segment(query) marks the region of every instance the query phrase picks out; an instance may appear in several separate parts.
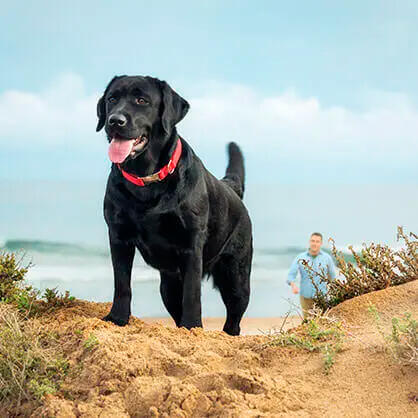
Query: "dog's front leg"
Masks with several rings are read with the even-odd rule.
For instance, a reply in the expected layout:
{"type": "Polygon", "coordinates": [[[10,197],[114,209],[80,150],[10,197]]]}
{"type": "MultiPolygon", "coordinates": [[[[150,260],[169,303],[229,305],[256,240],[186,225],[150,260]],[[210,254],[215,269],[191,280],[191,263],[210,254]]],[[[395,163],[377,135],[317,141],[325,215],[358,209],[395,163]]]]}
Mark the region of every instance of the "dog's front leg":
{"type": "Polygon", "coordinates": [[[201,314],[201,289],[202,267],[202,252],[194,250],[185,256],[182,270],[183,280],[182,318],[180,325],[189,329],[196,327],[202,327],[201,314]]]}
{"type": "Polygon", "coordinates": [[[110,245],[112,262],[114,274],[114,295],[113,304],[110,313],[102,319],[113,322],[115,325],[123,326],[128,323],[131,312],[131,299],[132,295],[131,286],[131,277],[132,267],[135,251],[135,246],[115,239],[109,234],[110,238],[110,245]]]}

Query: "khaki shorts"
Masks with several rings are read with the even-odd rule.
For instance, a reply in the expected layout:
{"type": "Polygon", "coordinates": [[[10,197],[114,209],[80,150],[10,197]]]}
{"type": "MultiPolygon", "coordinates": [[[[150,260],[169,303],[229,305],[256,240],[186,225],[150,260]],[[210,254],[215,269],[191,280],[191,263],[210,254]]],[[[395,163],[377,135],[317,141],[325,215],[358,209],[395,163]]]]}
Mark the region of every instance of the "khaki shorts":
{"type": "Polygon", "coordinates": [[[309,312],[313,307],[314,302],[313,299],[302,297],[304,296],[300,295],[300,303],[302,310],[304,320],[305,318],[306,320],[309,315],[309,312]]]}

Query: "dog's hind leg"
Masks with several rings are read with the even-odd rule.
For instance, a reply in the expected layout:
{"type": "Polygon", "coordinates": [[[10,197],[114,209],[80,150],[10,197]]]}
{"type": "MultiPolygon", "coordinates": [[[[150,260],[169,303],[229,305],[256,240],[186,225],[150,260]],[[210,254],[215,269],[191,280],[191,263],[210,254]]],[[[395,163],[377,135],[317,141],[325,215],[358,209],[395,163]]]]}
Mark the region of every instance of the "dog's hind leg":
{"type": "Polygon", "coordinates": [[[180,273],[175,273],[161,272],[160,275],[161,279],[160,286],[160,291],[163,302],[167,310],[170,314],[174,320],[177,326],[179,326],[181,321],[182,315],[183,286],[181,278],[180,273]]]}
{"type": "Polygon", "coordinates": [[[214,280],[214,285],[219,289],[224,303],[226,307],[227,315],[223,330],[230,335],[240,335],[240,322],[249,302],[250,290],[251,255],[240,260],[236,260],[232,256],[224,258],[218,261],[214,267],[212,272],[214,280]]]}

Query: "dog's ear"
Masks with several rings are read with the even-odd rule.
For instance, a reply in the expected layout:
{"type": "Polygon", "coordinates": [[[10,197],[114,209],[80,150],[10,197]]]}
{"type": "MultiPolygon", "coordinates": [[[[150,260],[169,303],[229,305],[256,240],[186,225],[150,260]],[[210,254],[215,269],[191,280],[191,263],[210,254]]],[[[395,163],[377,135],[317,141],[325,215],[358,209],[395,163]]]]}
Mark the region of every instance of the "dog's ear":
{"type": "Polygon", "coordinates": [[[162,113],[161,120],[164,131],[169,135],[176,124],[184,118],[187,113],[189,109],[189,103],[178,94],[164,81],[160,81],[161,90],[162,94],[162,113]]]}
{"type": "Polygon", "coordinates": [[[96,128],[96,132],[100,131],[103,127],[105,123],[106,117],[106,110],[104,94],[99,100],[97,104],[97,111],[98,123],[96,128]]]}
{"type": "Polygon", "coordinates": [[[105,125],[106,119],[106,106],[105,97],[113,82],[120,78],[125,77],[123,76],[114,76],[107,86],[102,97],[99,100],[97,104],[97,111],[98,123],[96,128],[96,132],[100,131],[103,127],[105,125]]]}

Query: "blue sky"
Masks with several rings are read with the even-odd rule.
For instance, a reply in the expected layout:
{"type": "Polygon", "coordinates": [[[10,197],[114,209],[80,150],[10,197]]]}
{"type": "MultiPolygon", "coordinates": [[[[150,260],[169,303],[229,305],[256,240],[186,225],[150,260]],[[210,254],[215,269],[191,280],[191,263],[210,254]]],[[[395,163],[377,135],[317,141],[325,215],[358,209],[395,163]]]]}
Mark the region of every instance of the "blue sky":
{"type": "Polygon", "coordinates": [[[317,1],[313,2],[241,1],[123,1],[38,1],[1,2],[0,71],[0,140],[0,179],[23,178],[29,173],[32,178],[82,178],[87,175],[97,178],[105,178],[109,166],[103,134],[95,134],[95,103],[110,77],[116,74],[146,74],[165,79],[192,104],[191,111],[179,128],[213,172],[221,176],[225,163],[225,143],[231,139],[241,143],[246,154],[249,182],[358,184],[367,183],[417,184],[418,174],[418,55],[415,48],[418,43],[418,3],[414,1],[317,1]]]}

